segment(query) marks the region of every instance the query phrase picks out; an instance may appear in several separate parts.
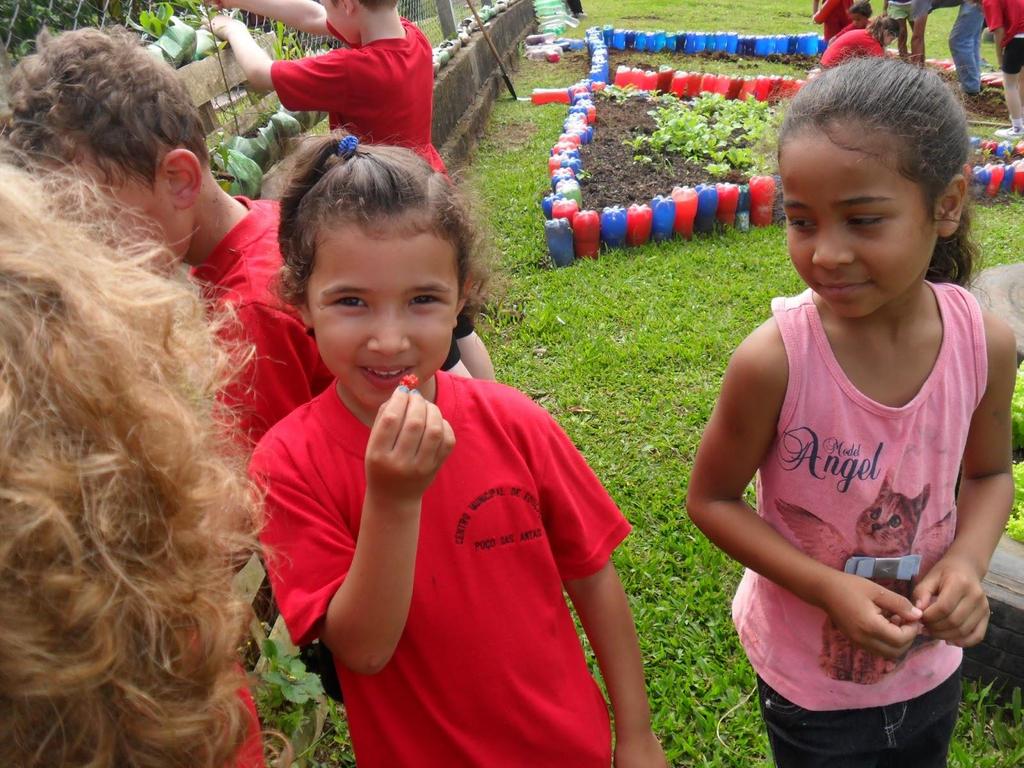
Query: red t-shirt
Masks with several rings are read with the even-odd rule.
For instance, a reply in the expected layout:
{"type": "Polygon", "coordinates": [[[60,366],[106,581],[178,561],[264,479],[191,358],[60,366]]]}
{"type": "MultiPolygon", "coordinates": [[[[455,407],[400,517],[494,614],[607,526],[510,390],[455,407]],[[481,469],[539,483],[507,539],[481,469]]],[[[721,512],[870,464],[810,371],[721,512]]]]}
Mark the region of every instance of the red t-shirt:
{"type": "Polygon", "coordinates": [[[225,332],[228,342],[242,340],[255,346],[255,358],[228,387],[222,398],[238,412],[242,430],[254,445],[273,424],[320,392],[333,380],[333,376],[323,363],[316,346],[298,315],[277,298],[271,286],[283,264],[278,242],[279,205],[273,201],[239,199],[251,212],[224,237],[204,263],[192,270],[192,277],[202,284],[204,298],[220,306],[230,305],[237,317],[237,323],[229,325],[225,332]]]}
{"type": "Polygon", "coordinates": [[[342,127],[369,144],[392,144],[412,148],[440,172],[445,173],[444,164],[432,143],[433,52],[429,41],[416,25],[402,18],[406,37],[378,40],[362,46],[332,50],[322,55],[295,60],[272,62],[271,76],[274,88],[285,108],[296,110],[323,110],[328,112],[331,129],[342,127]]]}
{"type": "Polygon", "coordinates": [[[250,727],[248,735],[237,754],[235,768],[264,768],[265,764],[263,754],[262,731],[254,701],[248,687],[239,690],[239,695],[243,700],[250,719],[250,727]]]}
{"type": "Polygon", "coordinates": [[[823,36],[827,42],[837,36],[851,21],[848,14],[848,9],[854,0],[825,0],[813,18],[814,22],[823,24],[823,36]]]}
{"type": "Polygon", "coordinates": [[[823,68],[836,66],[849,58],[860,56],[873,56],[880,57],[884,56],[884,50],[880,43],[865,29],[854,29],[833,39],[822,55],[820,63],[823,68]]]}
{"type": "Polygon", "coordinates": [[[1000,28],[1004,29],[1003,46],[1007,45],[1014,37],[1020,34],[1024,34],[1024,0],[983,0],[983,9],[986,21],[986,26],[993,31],[1000,28]]]}
{"type": "MultiPolygon", "coordinates": [[[[590,576],[602,568],[630,527],[580,454],[549,414],[516,390],[494,382],[465,379],[438,372],[436,403],[455,433],[456,445],[423,498],[412,600],[404,631],[390,662],[376,675],[359,675],[337,665],[359,768],[422,766],[513,768],[608,768],[611,762],[609,717],[606,704],[591,675],[563,594],[563,580],[590,576]]],[[[277,424],[263,439],[252,458],[251,474],[266,491],[268,521],[261,537],[273,557],[269,569],[274,595],[294,641],[303,645],[318,635],[328,604],[344,580],[353,559],[365,490],[364,453],[370,430],[345,409],[333,387],[277,424]]]]}

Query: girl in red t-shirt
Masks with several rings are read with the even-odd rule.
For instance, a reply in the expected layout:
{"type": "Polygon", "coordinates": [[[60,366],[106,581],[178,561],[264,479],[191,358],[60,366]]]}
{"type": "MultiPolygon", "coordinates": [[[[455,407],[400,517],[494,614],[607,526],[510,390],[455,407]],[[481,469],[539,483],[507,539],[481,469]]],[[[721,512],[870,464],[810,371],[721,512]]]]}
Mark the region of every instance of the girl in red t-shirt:
{"type": "Polygon", "coordinates": [[[68,183],[68,200],[49,199],[29,177],[0,162],[0,416],[3,438],[0,448],[0,603],[3,607],[0,677],[4,682],[0,740],[0,766],[40,766],[257,768],[263,764],[259,728],[237,659],[248,610],[231,588],[234,565],[251,552],[252,493],[213,414],[228,359],[216,345],[202,305],[184,278],[165,275],[171,254],[152,246],[115,251],[102,243],[120,241],[120,233],[101,231],[103,221],[127,221],[105,209],[82,211],[84,194],[68,183]],[[73,223],[57,213],[70,208],[84,215],[73,223]]]}
{"type": "Polygon", "coordinates": [[[885,55],[885,47],[890,44],[898,32],[898,23],[884,15],[873,20],[866,29],[853,29],[840,35],[833,39],[821,58],[821,67],[826,68],[835,66],[850,58],[861,56],[870,56],[881,57],[885,55]]]}
{"type": "Polygon", "coordinates": [[[549,415],[519,391],[494,382],[453,376],[441,371],[458,314],[478,302],[483,275],[466,207],[456,187],[406,148],[362,145],[351,135],[313,139],[300,157],[281,205],[282,297],[301,313],[337,383],[275,425],[257,445],[250,471],[266,492],[267,523],[261,537],[275,556],[268,565],[276,601],[297,645],[317,638],[332,651],[345,700],[355,756],[360,767],[484,765],[496,768],[531,765],[607,768],[613,759],[608,707],[589,670],[562,591],[570,595],[601,668],[614,712],[618,763],[664,768],[667,762],[651,725],[641,660],[631,612],[610,556],[630,527],[572,443],[549,415]]]}

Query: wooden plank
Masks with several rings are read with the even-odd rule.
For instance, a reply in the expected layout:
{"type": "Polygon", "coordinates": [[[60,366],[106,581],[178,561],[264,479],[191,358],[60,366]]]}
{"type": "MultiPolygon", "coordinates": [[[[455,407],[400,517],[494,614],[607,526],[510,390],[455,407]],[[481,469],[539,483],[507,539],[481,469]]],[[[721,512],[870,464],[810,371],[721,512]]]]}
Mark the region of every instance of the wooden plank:
{"type": "MultiPolygon", "coordinates": [[[[201,61],[189,64],[176,71],[186,88],[195,106],[200,106],[210,101],[220,94],[246,81],[245,75],[229,47],[217,54],[213,55],[201,61]],[[223,74],[220,68],[223,62],[223,74]]],[[[275,32],[268,32],[256,36],[256,43],[271,56],[276,38],[275,32]]]]}
{"type": "Polygon", "coordinates": [[[265,571],[258,555],[254,553],[244,567],[234,576],[233,585],[236,591],[247,603],[251,604],[260,588],[265,577],[265,571]]]}
{"type": "MultiPolygon", "coordinates": [[[[237,102],[230,108],[237,111],[238,119],[237,129],[241,135],[246,135],[255,129],[265,124],[267,115],[276,111],[280,104],[276,93],[269,93],[253,103],[246,103],[242,101],[237,102]]],[[[219,127],[223,128],[230,133],[235,133],[236,129],[235,122],[228,114],[222,114],[219,120],[219,127]]]]}

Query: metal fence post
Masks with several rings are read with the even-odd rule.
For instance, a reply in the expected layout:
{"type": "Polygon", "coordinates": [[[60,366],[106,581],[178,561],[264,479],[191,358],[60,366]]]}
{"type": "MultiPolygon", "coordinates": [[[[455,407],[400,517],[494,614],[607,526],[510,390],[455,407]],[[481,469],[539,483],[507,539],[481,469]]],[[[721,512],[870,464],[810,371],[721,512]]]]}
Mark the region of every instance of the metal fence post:
{"type": "Polygon", "coordinates": [[[451,0],[436,0],[436,4],[439,22],[444,36],[448,40],[457,36],[457,28],[452,7],[451,0]]]}

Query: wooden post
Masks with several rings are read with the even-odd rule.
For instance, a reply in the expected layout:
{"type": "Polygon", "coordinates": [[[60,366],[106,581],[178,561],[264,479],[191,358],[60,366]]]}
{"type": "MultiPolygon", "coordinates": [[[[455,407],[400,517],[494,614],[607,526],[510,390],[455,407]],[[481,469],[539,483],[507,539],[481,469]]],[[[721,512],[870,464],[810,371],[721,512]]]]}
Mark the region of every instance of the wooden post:
{"type": "Polygon", "coordinates": [[[451,0],[436,0],[436,4],[439,22],[445,39],[451,39],[457,37],[457,27],[454,16],[451,0]]]}

